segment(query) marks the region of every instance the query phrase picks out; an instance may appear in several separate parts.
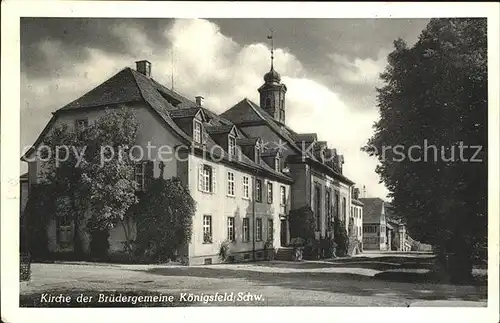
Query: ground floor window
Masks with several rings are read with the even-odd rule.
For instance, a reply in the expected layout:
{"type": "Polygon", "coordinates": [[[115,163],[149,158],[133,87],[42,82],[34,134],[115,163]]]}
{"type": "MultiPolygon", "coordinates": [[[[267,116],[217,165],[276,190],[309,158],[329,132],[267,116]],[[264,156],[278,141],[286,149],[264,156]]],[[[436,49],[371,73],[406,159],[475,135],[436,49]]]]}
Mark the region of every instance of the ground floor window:
{"type": "Polygon", "coordinates": [[[272,219],[268,219],[268,241],[272,241],[273,239],[274,230],[273,221],[272,219]]]}
{"type": "Polygon", "coordinates": [[[203,243],[212,243],[212,217],[209,215],[204,215],[203,220],[203,243]]]}
{"type": "Polygon", "coordinates": [[[250,223],[249,218],[243,218],[243,242],[247,242],[251,239],[249,239],[250,227],[250,223]]]}
{"type": "Polygon", "coordinates": [[[261,218],[257,218],[256,221],[256,241],[262,241],[262,220],[261,218]]]}
{"type": "Polygon", "coordinates": [[[228,217],[227,222],[227,237],[229,241],[235,241],[235,237],[234,222],[235,217],[228,217]]]}

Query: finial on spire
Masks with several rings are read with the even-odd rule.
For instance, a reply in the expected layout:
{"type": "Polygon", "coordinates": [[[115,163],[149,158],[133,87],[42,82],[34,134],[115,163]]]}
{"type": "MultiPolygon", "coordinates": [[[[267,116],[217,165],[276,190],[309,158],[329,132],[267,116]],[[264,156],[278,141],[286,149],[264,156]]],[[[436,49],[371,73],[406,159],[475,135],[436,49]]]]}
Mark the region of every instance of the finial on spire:
{"type": "Polygon", "coordinates": [[[273,69],[274,51],[274,30],[272,29],[269,30],[269,36],[268,34],[267,39],[271,40],[271,69],[273,69]]]}

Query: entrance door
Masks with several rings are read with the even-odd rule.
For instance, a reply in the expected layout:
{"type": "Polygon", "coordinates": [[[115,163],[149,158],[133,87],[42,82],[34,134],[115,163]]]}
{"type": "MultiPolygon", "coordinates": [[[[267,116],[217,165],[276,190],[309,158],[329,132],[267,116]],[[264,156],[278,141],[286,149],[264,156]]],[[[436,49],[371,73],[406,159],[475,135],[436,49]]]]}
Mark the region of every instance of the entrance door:
{"type": "Polygon", "coordinates": [[[280,236],[281,246],[286,246],[288,241],[287,240],[287,221],[284,219],[283,218],[280,222],[280,236]]]}

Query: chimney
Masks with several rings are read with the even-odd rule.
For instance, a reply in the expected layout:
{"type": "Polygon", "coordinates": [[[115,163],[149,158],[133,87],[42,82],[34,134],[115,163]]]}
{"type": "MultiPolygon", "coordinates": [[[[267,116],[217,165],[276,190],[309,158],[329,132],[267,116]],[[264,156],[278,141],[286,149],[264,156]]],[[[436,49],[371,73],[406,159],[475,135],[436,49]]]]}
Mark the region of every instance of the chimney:
{"type": "Polygon", "coordinates": [[[136,70],[140,73],[148,77],[152,76],[151,75],[151,63],[148,61],[146,60],[136,61],[136,70]]]}
{"type": "Polygon", "coordinates": [[[204,97],[202,96],[196,96],[195,99],[196,105],[199,107],[203,107],[203,105],[204,97]]]}

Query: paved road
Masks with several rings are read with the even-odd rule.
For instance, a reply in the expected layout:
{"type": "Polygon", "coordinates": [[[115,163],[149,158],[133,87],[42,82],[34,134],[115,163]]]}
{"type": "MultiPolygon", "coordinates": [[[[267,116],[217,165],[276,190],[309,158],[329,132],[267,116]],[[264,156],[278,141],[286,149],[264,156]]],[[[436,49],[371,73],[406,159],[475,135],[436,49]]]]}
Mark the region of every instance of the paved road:
{"type": "MultiPolygon", "coordinates": [[[[325,261],[295,263],[274,261],[268,262],[187,267],[175,266],[135,265],[111,265],[82,263],[78,264],[32,264],[32,281],[21,284],[21,295],[33,295],[38,298],[41,293],[86,293],[92,291],[106,291],[112,294],[129,291],[145,294],[153,292],[172,295],[178,299],[182,293],[188,293],[209,295],[229,293],[256,296],[262,298],[238,302],[226,299],[207,303],[206,305],[254,305],[330,306],[407,306],[425,301],[461,301],[453,304],[485,306],[487,295],[486,286],[459,286],[421,282],[414,283],[390,281],[376,278],[378,273],[397,265],[393,259],[357,259],[351,258],[344,261],[340,259],[331,262],[325,261]],[[463,300],[475,303],[461,303],[463,300]]],[[[199,300],[191,305],[200,305],[199,300]]]]}

